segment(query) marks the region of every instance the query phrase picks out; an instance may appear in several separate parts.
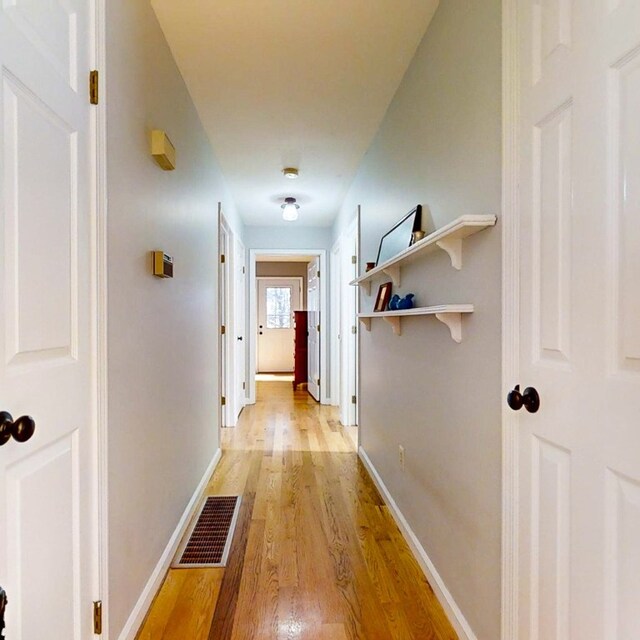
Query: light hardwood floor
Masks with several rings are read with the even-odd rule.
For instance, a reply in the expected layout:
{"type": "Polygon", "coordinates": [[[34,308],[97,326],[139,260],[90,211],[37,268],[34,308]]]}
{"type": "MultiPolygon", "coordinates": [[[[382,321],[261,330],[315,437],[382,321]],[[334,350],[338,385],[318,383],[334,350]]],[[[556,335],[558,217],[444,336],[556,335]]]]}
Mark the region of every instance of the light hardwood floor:
{"type": "Polygon", "coordinates": [[[208,486],[206,494],[243,494],[243,500],[227,568],[170,570],[139,634],[138,640],[256,640],[287,639],[324,640],[453,640],[457,637],[380,496],[330,407],[320,407],[303,391],[292,392],[290,383],[259,382],[257,404],[246,408],[236,429],[223,430],[224,454],[208,486]]]}

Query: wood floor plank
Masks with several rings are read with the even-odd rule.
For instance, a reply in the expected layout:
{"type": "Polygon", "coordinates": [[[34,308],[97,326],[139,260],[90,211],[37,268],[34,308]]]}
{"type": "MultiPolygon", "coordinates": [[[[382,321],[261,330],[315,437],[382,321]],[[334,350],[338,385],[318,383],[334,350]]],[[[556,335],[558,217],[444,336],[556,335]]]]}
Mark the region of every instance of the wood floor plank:
{"type": "Polygon", "coordinates": [[[186,638],[193,640],[207,640],[214,608],[220,591],[224,570],[212,568],[210,569],[174,569],[170,570],[139,634],[136,640],[182,640],[186,638]]]}
{"type": "Polygon", "coordinates": [[[400,640],[456,640],[456,634],[354,448],[352,435],[340,425],[335,408],[319,406],[305,391],[292,392],[289,382],[258,383],[257,404],[244,410],[236,428],[222,430],[223,456],[206,489],[207,494],[243,494],[243,499],[227,568],[218,570],[216,587],[201,575],[170,572],[138,638],[142,640],[400,640]]]}

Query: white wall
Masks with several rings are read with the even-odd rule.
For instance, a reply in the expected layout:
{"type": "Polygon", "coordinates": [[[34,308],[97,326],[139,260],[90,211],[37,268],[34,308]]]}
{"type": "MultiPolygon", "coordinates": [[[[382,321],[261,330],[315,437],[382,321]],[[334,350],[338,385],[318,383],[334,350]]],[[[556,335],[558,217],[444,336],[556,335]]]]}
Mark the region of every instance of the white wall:
{"type": "MultiPolygon", "coordinates": [[[[447,255],[440,251],[415,261],[403,271],[401,292],[417,292],[419,305],[462,302],[475,304],[476,312],[463,325],[463,344],[454,344],[445,326],[430,317],[404,320],[402,337],[395,337],[385,322],[373,322],[371,333],[360,331],[360,411],[361,443],[479,640],[496,640],[500,635],[501,423],[500,371],[501,353],[501,247],[499,227],[470,238],[464,246],[464,268],[460,273],[451,268],[447,255]],[[406,471],[401,472],[398,460],[398,444],[406,448],[406,471]]],[[[424,229],[430,231],[464,214],[500,213],[501,133],[501,17],[499,0],[446,0],[438,10],[348,194],[332,233],[336,238],[352,216],[357,204],[362,204],[361,263],[375,260],[380,236],[417,203],[426,205],[424,229]]],[[[361,298],[362,309],[372,308],[372,298],[361,298]]]]}
{"type": "Polygon", "coordinates": [[[107,4],[108,245],[109,267],[108,337],[109,341],[109,603],[110,637],[117,638],[218,446],[217,407],[217,216],[218,200],[224,203],[225,214],[236,229],[241,228],[203,129],[148,1],[110,0],[107,4]],[[164,173],[150,158],[148,136],[151,128],[164,128],[177,148],[177,170],[164,173]],[[175,258],[175,279],[163,281],[150,275],[149,251],[162,249],[175,258]]]}
{"type": "Polygon", "coordinates": [[[323,249],[330,250],[332,231],[331,227],[313,227],[299,226],[292,222],[291,226],[283,227],[246,226],[245,231],[245,244],[248,249],[323,249]]]}

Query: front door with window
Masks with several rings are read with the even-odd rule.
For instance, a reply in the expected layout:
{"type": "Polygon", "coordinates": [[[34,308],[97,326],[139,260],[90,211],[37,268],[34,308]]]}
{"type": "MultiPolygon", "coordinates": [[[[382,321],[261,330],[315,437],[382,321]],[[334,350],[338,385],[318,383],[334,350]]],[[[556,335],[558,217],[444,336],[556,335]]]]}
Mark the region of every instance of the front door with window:
{"type": "Polygon", "coordinates": [[[301,288],[301,278],[258,278],[258,372],[292,372],[294,367],[294,338],[293,311],[300,310],[301,288]]]}

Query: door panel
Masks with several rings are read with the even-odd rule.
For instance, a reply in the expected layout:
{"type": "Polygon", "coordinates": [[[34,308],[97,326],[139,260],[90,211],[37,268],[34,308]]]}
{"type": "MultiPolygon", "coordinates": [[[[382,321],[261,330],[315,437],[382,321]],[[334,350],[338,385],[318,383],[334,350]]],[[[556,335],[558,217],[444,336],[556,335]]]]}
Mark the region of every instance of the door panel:
{"type": "Polygon", "coordinates": [[[13,640],[78,640],[92,636],[91,604],[95,594],[94,480],[95,470],[92,395],[91,304],[93,183],[94,159],[92,149],[90,107],[84,86],[90,70],[90,2],[6,0],[0,10],[0,299],[0,409],[14,416],[33,415],[37,430],[27,443],[11,440],[0,448],[0,577],[0,585],[7,590],[6,635],[13,640]]]}
{"type": "Polygon", "coordinates": [[[72,355],[77,349],[76,321],[77,310],[73,282],[77,280],[76,266],[77,242],[77,133],[34,94],[12,77],[4,76],[4,122],[6,193],[5,235],[7,299],[13,303],[8,306],[7,325],[8,335],[7,354],[12,364],[33,363],[72,355]],[[42,216],[42,207],[47,207],[49,215],[42,216]]]}
{"type": "Polygon", "coordinates": [[[258,278],[258,372],[292,372],[294,367],[294,336],[293,311],[300,309],[301,278],[258,278]]]}
{"type": "Polygon", "coordinates": [[[540,411],[534,414],[520,411],[519,501],[519,640],[630,640],[640,637],[637,607],[640,584],[640,408],[628,399],[640,394],[640,278],[640,123],[640,3],[633,0],[608,0],[588,2],[520,0],[519,4],[520,122],[520,337],[520,379],[512,382],[537,388],[541,398],[540,411]]]}
{"type": "Polygon", "coordinates": [[[246,398],[246,301],[246,289],[245,246],[236,238],[234,255],[235,283],[234,293],[235,303],[234,326],[235,332],[235,383],[236,403],[235,414],[236,418],[245,406],[246,398]]]}

